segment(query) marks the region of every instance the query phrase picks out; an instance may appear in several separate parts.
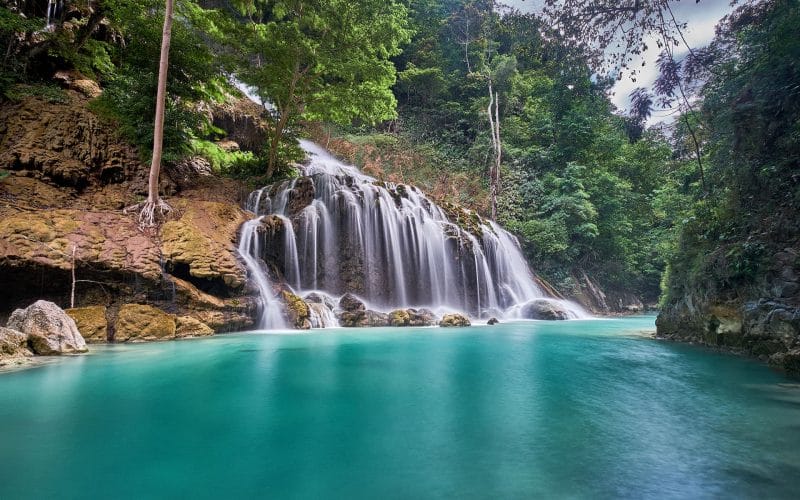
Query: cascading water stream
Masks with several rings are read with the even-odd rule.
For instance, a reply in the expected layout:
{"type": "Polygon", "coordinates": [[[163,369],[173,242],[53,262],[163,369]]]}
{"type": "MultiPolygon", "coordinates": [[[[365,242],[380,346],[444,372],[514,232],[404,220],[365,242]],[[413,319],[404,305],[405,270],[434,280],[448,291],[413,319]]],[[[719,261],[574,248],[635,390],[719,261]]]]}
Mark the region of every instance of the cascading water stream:
{"type": "MultiPolygon", "coordinates": [[[[286,282],[296,292],[321,290],[335,297],[350,291],[382,311],[405,307],[426,307],[441,311],[463,311],[474,317],[518,317],[522,303],[547,297],[536,284],[515,237],[496,224],[479,218],[476,214],[451,207],[447,210],[437,205],[414,187],[378,181],[339,161],[319,146],[308,141],[300,141],[309,158],[302,177],[263,188],[250,194],[247,208],[260,217],[244,224],[240,250],[255,280],[262,278],[266,284],[256,283],[260,290],[272,298],[272,289],[258,262],[268,260],[278,267],[286,282]],[[255,231],[262,224],[270,230],[255,231]]],[[[318,302],[310,305],[311,326],[335,324],[332,309],[318,302]]],[[[586,316],[580,307],[569,302],[546,299],[558,303],[574,318],[586,316]]],[[[265,312],[270,316],[270,301],[266,300],[265,312]]]]}

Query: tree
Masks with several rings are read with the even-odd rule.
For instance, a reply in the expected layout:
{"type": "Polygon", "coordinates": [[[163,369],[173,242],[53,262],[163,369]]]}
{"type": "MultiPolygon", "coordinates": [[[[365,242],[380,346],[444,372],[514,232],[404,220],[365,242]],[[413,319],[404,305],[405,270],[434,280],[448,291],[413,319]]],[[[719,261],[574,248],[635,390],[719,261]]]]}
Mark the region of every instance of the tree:
{"type": "Polygon", "coordinates": [[[172,209],[159,195],[159,182],[163,145],[163,137],[169,52],[173,18],[173,0],[166,0],[165,16],[163,26],[161,48],[159,63],[158,82],[156,101],[154,130],[153,149],[148,185],[148,199],[142,203],[126,208],[125,212],[139,211],[139,221],[140,227],[151,227],[155,225],[155,213],[157,209],[162,217],[172,209]]]}
{"type": "Polygon", "coordinates": [[[269,153],[266,175],[271,178],[278,166],[280,150],[288,132],[302,119],[326,121],[348,124],[355,119],[370,123],[395,117],[396,99],[390,90],[396,79],[395,69],[389,58],[400,53],[400,48],[409,38],[405,8],[393,1],[377,0],[292,0],[281,2],[259,0],[245,5],[244,11],[250,16],[245,30],[235,27],[241,40],[238,52],[245,55],[239,61],[237,75],[242,81],[254,87],[263,102],[270,121],[269,153]]]}

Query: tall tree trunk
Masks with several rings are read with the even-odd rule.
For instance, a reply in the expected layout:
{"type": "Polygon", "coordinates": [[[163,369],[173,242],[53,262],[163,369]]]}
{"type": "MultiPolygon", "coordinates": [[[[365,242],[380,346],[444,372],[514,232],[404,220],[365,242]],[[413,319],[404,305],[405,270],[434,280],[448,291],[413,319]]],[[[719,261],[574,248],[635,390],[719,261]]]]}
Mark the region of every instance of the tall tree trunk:
{"type": "Polygon", "coordinates": [[[499,193],[500,185],[500,166],[502,159],[502,146],[500,136],[499,105],[499,94],[493,90],[492,80],[488,80],[488,87],[490,100],[487,110],[487,114],[491,131],[493,154],[493,161],[489,169],[490,192],[491,214],[491,219],[496,221],[497,215],[497,197],[499,193]]]}
{"type": "Polygon", "coordinates": [[[165,16],[162,34],[162,40],[160,57],[156,103],[154,131],[153,151],[148,188],[148,203],[155,203],[159,201],[158,187],[163,147],[163,135],[168,65],[169,52],[171,39],[171,31],[173,16],[174,0],[166,0],[165,16]]]}
{"type": "Polygon", "coordinates": [[[173,20],[174,0],[166,0],[165,16],[162,34],[162,41],[159,65],[158,83],[156,101],[153,148],[153,152],[148,184],[148,196],[146,201],[126,208],[123,213],[138,212],[139,226],[142,230],[156,226],[156,209],[162,217],[173,209],[159,197],[159,179],[163,147],[163,135],[169,50],[171,38],[171,29],[173,20]]]}

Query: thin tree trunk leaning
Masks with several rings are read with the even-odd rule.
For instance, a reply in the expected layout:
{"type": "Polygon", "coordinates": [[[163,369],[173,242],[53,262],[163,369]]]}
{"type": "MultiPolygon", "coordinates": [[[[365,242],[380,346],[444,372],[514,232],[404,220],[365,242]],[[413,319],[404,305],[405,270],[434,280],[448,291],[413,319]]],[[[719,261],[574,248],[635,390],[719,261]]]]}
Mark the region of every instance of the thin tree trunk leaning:
{"type": "Polygon", "coordinates": [[[502,146],[500,136],[499,105],[499,95],[493,89],[492,81],[489,79],[488,84],[490,101],[487,111],[491,132],[493,152],[493,162],[489,169],[490,191],[491,215],[491,220],[496,220],[497,214],[497,197],[499,193],[500,185],[500,166],[502,159],[502,146]]]}
{"type": "Polygon", "coordinates": [[[171,29],[173,20],[174,0],[166,0],[165,16],[162,34],[162,41],[160,57],[154,128],[153,152],[148,187],[148,197],[145,202],[126,208],[125,212],[139,211],[139,224],[141,228],[152,227],[156,225],[156,218],[155,211],[159,210],[159,215],[163,216],[171,211],[171,207],[160,198],[158,190],[163,147],[163,135],[169,51],[171,38],[171,29]]]}

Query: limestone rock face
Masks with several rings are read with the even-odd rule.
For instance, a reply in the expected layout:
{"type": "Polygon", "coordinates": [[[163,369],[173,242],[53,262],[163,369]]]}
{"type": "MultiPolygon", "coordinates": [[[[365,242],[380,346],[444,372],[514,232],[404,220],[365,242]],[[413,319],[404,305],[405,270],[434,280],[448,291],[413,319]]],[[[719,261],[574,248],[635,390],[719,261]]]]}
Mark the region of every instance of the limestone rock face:
{"type": "MultiPolygon", "coordinates": [[[[86,108],[82,97],[76,92],[67,92],[65,103],[54,103],[38,98],[27,98],[14,105],[0,108],[0,164],[13,170],[25,170],[39,173],[59,185],[82,189],[94,179],[107,182],[133,176],[135,172],[145,173],[135,149],[119,142],[111,128],[104,124],[86,108]]],[[[93,89],[88,89],[84,82],[75,86],[83,92],[95,93],[93,89]]]]}
{"type": "Polygon", "coordinates": [[[525,304],[521,309],[521,313],[522,317],[527,319],[548,320],[564,320],[569,319],[569,312],[558,303],[544,299],[536,299],[525,304]]]}
{"type": "Polygon", "coordinates": [[[148,305],[134,304],[125,304],[119,310],[115,329],[114,342],[165,340],[174,339],[176,335],[176,319],[174,315],[168,314],[157,308],[148,305]]]}
{"type": "Polygon", "coordinates": [[[54,303],[41,300],[24,309],[18,309],[13,312],[8,322],[7,328],[19,331],[28,336],[28,344],[34,353],[40,355],[54,355],[82,353],[87,351],[86,343],[79,332],[74,320],[54,303]]]}
{"type": "Polygon", "coordinates": [[[79,331],[87,343],[102,343],[107,342],[108,332],[108,325],[106,317],[106,306],[90,306],[86,307],[67,309],[65,311],[75,322],[79,331]]]}
{"type": "Polygon", "coordinates": [[[471,323],[468,318],[467,318],[461,314],[453,313],[455,314],[445,314],[439,324],[440,327],[464,327],[471,326],[471,323]]]}
{"type": "Polygon", "coordinates": [[[166,222],[161,229],[162,252],[172,268],[175,275],[182,279],[192,281],[202,290],[208,291],[227,287],[234,288],[241,288],[246,283],[246,273],[237,260],[234,242],[238,227],[246,220],[244,213],[233,205],[225,203],[193,201],[189,203],[183,199],[175,208],[184,211],[180,219],[166,222]],[[182,266],[189,269],[182,273],[175,271],[182,266]]]}
{"type": "Polygon", "coordinates": [[[0,365],[4,358],[8,358],[22,356],[32,356],[32,354],[27,347],[28,336],[16,330],[3,327],[0,327],[0,365]]]}

